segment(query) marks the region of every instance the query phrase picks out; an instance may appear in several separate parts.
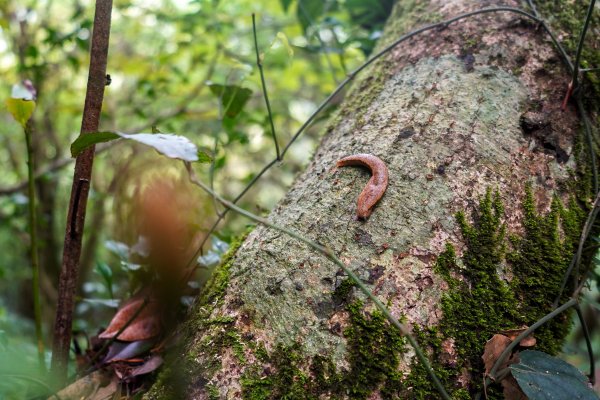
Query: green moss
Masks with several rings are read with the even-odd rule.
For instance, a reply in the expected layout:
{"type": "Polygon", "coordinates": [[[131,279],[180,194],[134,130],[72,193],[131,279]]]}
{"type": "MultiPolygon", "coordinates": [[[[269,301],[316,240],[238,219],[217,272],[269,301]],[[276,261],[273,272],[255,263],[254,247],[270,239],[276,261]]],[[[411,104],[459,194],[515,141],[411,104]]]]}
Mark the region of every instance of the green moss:
{"type": "Polygon", "coordinates": [[[356,286],[354,281],[349,278],[345,278],[339,285],[335,290],[332,295],[332,299],[334,304],[338,306],[347,302],[349,298],[353,288],[356,286]]]}
{"type": "Polygon", "coordinates": [[[227,334],[231,342],[231,346],[234,354],[240,363],[241,364],[245,364],[246,360],[245,355],[245,350],[239,333],[234,330],[230,330],[227,334]]]}
{"type": "Polygon", "coordinates": [[[350,324],[344,333],[347,339],[348,354],[347,359],[351,366],[349,373],[344,378],[345,387],[352,399],[366,399],[371,392],[382,385],[381,393],[384,398],[390,398],[399,391],[401,377],[398,371],[399,356],[405,349],[405,340],[401,335],[398,330],[388,324],[384,316],[379,311],[375,311],[368,317],[362,311],[363,305],[361,301],[356,301],[347,307],[350,314],[350,324]]]}
{"type": "MultiPolygon", "coordinates": [[[[413,329],[413,335],[418,342],[421,348],[427,352],[428,357],[431,361],[431,366],[445,388],[449,389],[454,385],[449,379],[455,375],[450,373],[451,370],[443,367],[439,360],[442,348],[441,343],[441,336],[439,330],[433,327],[425,327],[421,328],[416,325],[413,329]]],[[[419,400],[434,398],[439,397],[437,390],[434,386],[427,370],[415,358],[409,375],[403,382],[405,392],[402,394],[401,398],[407,398],[419,400]]]]}
{"type": "MultiPolygon", "coordinates": [[[[524,234],[507,239],[503,223],[504,209],[498,193],[487,192],[474,213],[472,223],[468,222],[464,213],[458,213],[456,219],[466,245],[460,263],[453,247],[448,244],[445,251],[438,257],[434,270],[447,281],[451,289],[442,298],[443,318],[436,330],[415,327],[414,331],[418,342],[429,351],[434,370],[455,398],[467,398],[481,389],[480,379],[473,379],[469,391],[458,387],[457,380],[461,370],[469,371],[474,377],[483,376],[484,368],[482,358],[486,341],[499,331],[531,325],[552,310],[552,304],[558,292],[562,278],[577,245],[585,213],[573,197],[569,202],[569,208],[564,207],[558,198],[553,199],[550,211],[545,215],[537,212],[532,191],[528,186],[522,206],[524,234]],[[457,355],[452,365],[443,365],[440,360],[441,338],[453,338],[457,355]],[[499,277],[509,269],[513,276],[510,284],[499,277]],[[459,281],[453,275],[463,277],[459,281]]],[[[568,315],[564,314],[536,332],[537,349],[553,353],[558,351],[569,328],[568,315]]],[[[416,361],[411,369],[411,373],[404,383],[411,391],[409,397],[417,399],[433,399],[438,397],[428,378],[427,373],[416,361]]],[[[489,387],[487,393],[490,399],[504,398],[499,387],[489,387]]]]}
{"type": "Polygon", "coordinates": [[[281,399],[291,400],[312,399],[317,400],[316,396],[310,394],[308,389],[310,378],[304,373],[300,367],[302,364],[302,357],[299,350],[299,345],[291,346],[287,346],[279,345],[271,356],[269,361],[271,368],[265,370],[260,366],[256,365],[247,369],[241,380],[243,392],[243,398],[248,400],[281,399]]]}
{"type": "Polygon", "coordinates": [[[208,399],[211,400],[219,400],[220,398],[220,394],[218,390],[215,386],[209,384],[208,386],[207,384],[208,399]]]}
{"type": "Polygon", "coordinates": [[[363,303],[357,300],[346,307],[350,316],[350,325],[344,332],[347,342],[349,371],[339,373],[330,357],[318,355],[304,362],[299,344],[292,346],[279,345],[264,363],[270,367],[263,368],[263,364],[248,367],[241,379],[244,399],[316,399],[321,397],[336,398],[366,399],[375,390],[379,389],[385,399],[397,398],[402,389],[401,376],[398,371],[400,355],[405,351],[405,340],[397,330],[389,325],[383,315],[378,310],[370,314],[363,311],[363,303]]]}
{"type": "MultiPolygon", "coordinates": [[[[558,198],[553,199],[549,213],[545,215],[537,215],[532,190],[528,187],[523,205],[524,215],[523,224],[526,234],[521,238],[514,240],[514,251],[507,255],[515,278],[510,285],[519,298],[520,310],[523,324],[530,325],[552,310],[552,304],[559,292],[562,280],[577,245],[583,219],[583,211],[577,206],[569,209],[565,209],[558,198]],[[564,239],[561,239],[560,231],[564,232],[564,239]]],[[[570,328],[570,313],[563,313],[536,331],[537,346],[539,350],[554,354],[558,352],[570,328]]],[[[568,299],[565,293],[562,300],[568,299]]]]}
{"type": "Polygon", "coordinates": [[[450,271],[455,268],[456,262],[456,253],[454,247],[449,243],[447,243],[445,251],[439,255],[436,262],[434,266],[434,272],[443,277],[449,285],[451,289],[456,287],[460,283],[456,279],[451,276],[450,271]]]}

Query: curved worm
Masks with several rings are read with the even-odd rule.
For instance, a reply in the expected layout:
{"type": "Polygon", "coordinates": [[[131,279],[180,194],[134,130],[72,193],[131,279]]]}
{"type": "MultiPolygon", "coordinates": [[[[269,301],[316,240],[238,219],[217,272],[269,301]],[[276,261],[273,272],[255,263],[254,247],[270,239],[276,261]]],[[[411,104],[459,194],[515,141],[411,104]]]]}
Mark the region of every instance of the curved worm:
{"type": "Polygon", "coordinates": [[[380,200],[386,190],[388,183],[388,170],[384,162],[379,158],[370,154],[357,154],[351,156],[345,157],[337,161],[337,167],[352,166],[364,166],[371,170],[372,176],[366,186],[360,194],[357,203],[357,217],[360,219],[365,219],[369,217],[375,204],[380,200]]]}

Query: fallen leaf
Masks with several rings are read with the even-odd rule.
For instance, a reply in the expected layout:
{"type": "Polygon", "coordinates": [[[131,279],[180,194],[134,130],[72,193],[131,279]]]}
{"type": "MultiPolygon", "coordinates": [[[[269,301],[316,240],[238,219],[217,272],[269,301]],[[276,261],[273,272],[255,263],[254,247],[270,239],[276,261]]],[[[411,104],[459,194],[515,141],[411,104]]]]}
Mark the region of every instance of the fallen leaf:
{"type": "Polygon", "coordinates": [[[55,400],[56,398],[67,399],[87,399],[96,398],[95,396],[106,387],[109,387],[113,394],[116,389],[116,385],[113,390],[113,380],[105,373],[107,371],[97,370],[77,380],[68,386],[59,391],[56,396],[49,397],[48,400],[55,400]]]}
{"type": "Polygon", "coordinates": [[[129,342],[145,340],[158,336],[161,332],[161,320],[160,305],[156,298],[152,297],[149,290],[142,290],[135,295],[122,306],[117,312],[106,329],[98,337],[102,339],[111,339],[138,313],[134,320],[126,326],[121,334],[116,338],[120,341],[129,342]],[[146,298],[148,299],[145,305],[146,298]]]}
{"type": "MultiPolygon", "coordinates": [[[[501,334],[495,334],[491,339],[486,342],[484,349],[484,353],[482,357],[484,362],[485,370],[485,374],[488,375],[493,366],[501,354],[512,341],[510,338],[501,334]]],[[[499,369],[507,368],[508,364],[508,357],[502,364],[499,369]]]]}
{"type": "MultiPolygon", "coordinates": [[[[484,353],[482,357],[485,368],[485,374],[488,375],[490,371],[504,350],[512,343],[515,338],[527,328],[504,331],[502,333],[507,333],[510,337],[503,334],[495,334],[486,344],[484,348],[484,353]]],[[[513,376],[510,374],[500,381],[503,389],[504,398],[512,400],[526,400],[527,398],[524,394],[513,376]]],[[[519,353],[516,352],[505,359],[497,370],[499,371],[506,368],[511,364],[519,362],[519,353]]],[[[529,335],[525,340],[531,337],[535,343],[535,339],[529,335]]]]}
{"type": "Polygon", "coordinates": [[[94,395],[89,398],[89,400],[109,400],[115,398],[115,395],[118,389],[118,385],[116,379],[113,379],[110,384],[104,387],[98,389],[94,395]]]}

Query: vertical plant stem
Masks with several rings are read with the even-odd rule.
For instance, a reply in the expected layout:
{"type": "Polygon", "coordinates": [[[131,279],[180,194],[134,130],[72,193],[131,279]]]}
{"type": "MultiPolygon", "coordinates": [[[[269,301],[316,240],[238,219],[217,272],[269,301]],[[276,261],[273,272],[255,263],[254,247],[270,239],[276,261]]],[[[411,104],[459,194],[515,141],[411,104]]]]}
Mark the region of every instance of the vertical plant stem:
{"type": "Polygon", "coordinates": [[[593,348],[591,341],[590,334],[587,324],[579,304],[576,304],[574,307],[577,313],[578,318],[581,325],[581,329],[583,333],[586,344],[588,355],[588,359],[590,364],[588,377],[592,385],[595,385],[595,380],[596,376],[595,371],[595,358],[593,348]]]}
{"type": "Polygon", "coordinates": [[[279,161],[281,160],[281,156],[276,134],[272,116],[272,113],[268,96],[262,63],[259,52],[257,40],[257,36],[255,19],[255,15],[253,12],[252,17],[253,34],[255,47],[256,57],[256,62],[259,70],[263,92],[268,113],[269,120],[273,139],[275,147],[277,160],[279,161]]]}
{"type": "MultiPolygon", "coordinates": [[[[53,341],[52,368],[57,380],[57,385],[63,385],[66,377],[71,337],[74,297],[77,281],[79,261],[81,254],[82,239],[88,193],[89,192],[94,153],[94,145],[83,152],[77,157],[76,161],[68,213],[63,251],[62,267],[59,280],[59,289],[53,341]]],[[[110,31],[112,4],[112,0],[97,0],[96,4],[91,46],[91,53],[86,96],[82,119],[81,134],[87,134],[98,130],[100,116],[106,80],[106,70],[110,31]]]]}
{"type": "Polygon", "coordinates": [[[578,77],[582,52],[586,35],[591,19],[594,9],[596,0],[591,0],[588,9],[585,21],[584,22],[582,30],[580,34],[579,41],[577,49],[572,78],[573,89],[576,90],[578,85],[578,77]]]}
{"type": "Polygon", "coordinates": [[[34,158],[33,149],[31,141],[31,124],[30,122],[25,125],[24,131],[26,140],[28,173],[28,208],[31,264],[32,268],[32,288],[34,308],[35,328],[39,363],[42,368],[45,369],[43,336],[42,331],[42,322],[39,277],[39,262],[37,244],[37,226],[36,207],[34,165],[34,158]]]}

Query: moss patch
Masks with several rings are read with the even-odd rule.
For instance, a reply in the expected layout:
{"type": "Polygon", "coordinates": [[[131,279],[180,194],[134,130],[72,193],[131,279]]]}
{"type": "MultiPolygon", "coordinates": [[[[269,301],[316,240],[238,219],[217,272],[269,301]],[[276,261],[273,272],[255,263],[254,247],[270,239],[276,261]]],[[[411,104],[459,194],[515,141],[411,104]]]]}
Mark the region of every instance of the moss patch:
{"type": "MultiPolygon", "coordinates": [[[[585,213],[573,198],[566,208],[557,197],[553,199],[550,211],[545,215],[537,213],[532,190],[528,186],[523,204],[524,236],[507,238],[503,224],[504,212],[498,193],[487,192],[473,216],[473,223],[468,222],[463,213],[458,213],[456,219],[460,227],[466,246],[460,263],[453,248],[450,244],[438,258],[435,269],[449,284],[451,289],[442,299],[443,319],[435,330],[428,328],[415,328],[415,334],[420,344],[430,352],[435,371],[448,389],[454,388],[453,398],[465,398],[467,391],[458,387],[457,382],[461,371],[467,371],[475,378],[471,380],[472,386],[468,388],[471,395],[482,389],[478,376],[483,376],[484,368],[481,357],[487,340],[500,331],[531,325],[552,310],[552,303],[557,295],[564,274],[577,245],[585,213]],[[440,338],[453,338],[456,355],[450,360],[443,360],[440,356],[442,348],[440,338]],[[513,277],[510,283],[500,278],[505,269],[510,269],[513,277]],[[455,279],[453,275],[462,276],[461,280],[455,279]]],[[[536,332],[537,349],[555,354],[560,348],[569,329],[567,312],[536,332]]],[[[409,376],[404,384],[412,389],[411,398],[420,399],[438,398],[434,387],[429,383],[426,371],[415,362],[409,376]]],[[[490,387],[487,392],[490,399],[504,398],[499,388],[490,387]]]]}
{"type": "Polygon", "coordinates": [[[265,399],[316,399],[326,396],[330,398],[340,398],[365,399],[377,388],[385,399],[397,398],[402,389],[401,376],[398,371],[400,356],[405,350],[405,341],[399,332],[388,324],[384,316],[378,310],[370,314],[363,311],[363,303],[358,300],[347,306],[351,321],[350,326],[343,332],[347,340],[349,371],[337,371],[330,357],[318,355],[309,360],[303,360],[299,345],[289,346],[279,345],[266,361],[267,367],[257,365],[248,367],[242,379],[243,397],[248,400],[265,399]]]}
{"type": "MultiPolygon", "coordinates": [[[[569,209],[565,208],[557,198],[553,199],[550,212],[546,215],[537,215],[531,189],[528,188],[523,206],[525,235],[521,238],[513,240],[513,246],[515,250],[507,256],[515,278],[511,285],[514,291],[518,295],[523,324],[530,325],[552,310],[552,304],[558,295],[563,277],[578,243],[581,230],[581,224],[585,217],[583,210],[572,201],[569,209]]],[[[563,313],[536,331],[537,346],[539,350],[554,354],[560,350],[563,341],[570,329],[570,313],[563,313]]],[[[567,295],[563,294],[562,302],[567,300],[567,295]]]]}
{"type": "Polygon", "coordinates": [[[391,398],[400,388],[401,377],[398,371],[399,356],[405,349],[405,340],[396,328],[389,325],[383,315],[378,311],[374,311],[370,317],[366,317],[361,310],[363,306],[362,301],[356,301],[347,307],[350,314],[351,323],[344,333],[347,338],[348,354],[348,360],[351,366],[349,373],[344,375],[343,380],[350,398],[357,399],[366,399],[370,393],[381,386],[381,393],[384,398],[391,398]]]}

